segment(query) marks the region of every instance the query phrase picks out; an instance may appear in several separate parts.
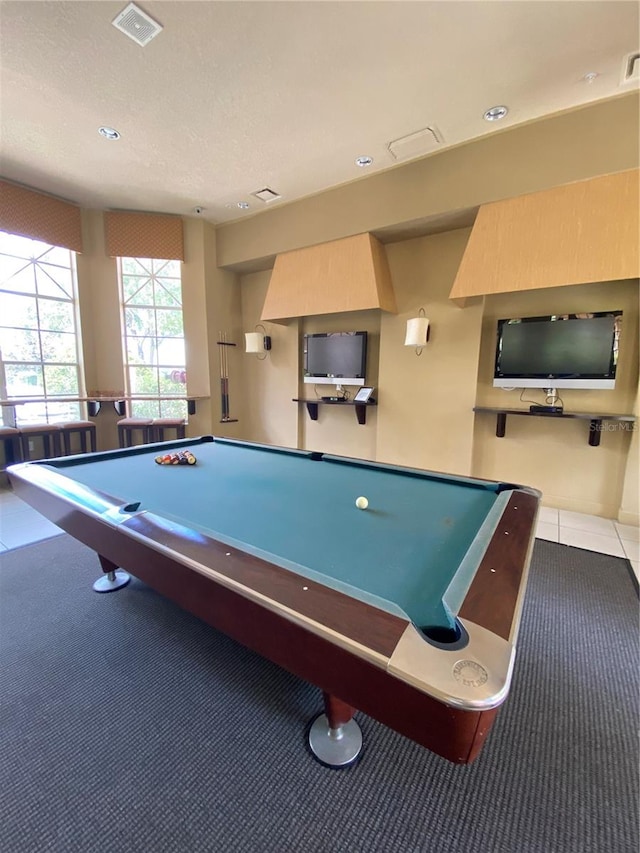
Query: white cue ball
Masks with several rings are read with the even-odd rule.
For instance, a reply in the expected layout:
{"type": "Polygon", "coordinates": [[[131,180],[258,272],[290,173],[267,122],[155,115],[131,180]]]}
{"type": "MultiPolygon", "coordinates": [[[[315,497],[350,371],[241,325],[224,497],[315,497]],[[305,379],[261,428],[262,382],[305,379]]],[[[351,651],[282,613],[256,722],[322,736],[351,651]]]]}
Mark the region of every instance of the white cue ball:
{"type": "Polygon", "coordinates": [[[367,498],[362,496],[361,496],[357,498],[355,503],[357,508],[363,510],[367,508],[369,503],[367,498]]]}

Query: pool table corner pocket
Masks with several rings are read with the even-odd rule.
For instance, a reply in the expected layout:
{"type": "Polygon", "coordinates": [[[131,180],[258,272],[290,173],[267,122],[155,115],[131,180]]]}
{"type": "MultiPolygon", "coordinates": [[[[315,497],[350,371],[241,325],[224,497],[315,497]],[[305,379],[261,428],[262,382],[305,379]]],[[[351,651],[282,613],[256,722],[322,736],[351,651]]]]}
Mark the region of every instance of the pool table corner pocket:
{"type": "Polygon", "coordinates": [[[407,626],[388,662],[387,671],[417,689],[448,705],[466,710],[479,711],[495,708],[503,702],[508,692],[513,667],[514,649],[511,643],[480,626],[465,620],[464,626],[469,636],[469,644],[460,650],[455,645],[449,650],[431,645],[412,623],[407,626]]]}

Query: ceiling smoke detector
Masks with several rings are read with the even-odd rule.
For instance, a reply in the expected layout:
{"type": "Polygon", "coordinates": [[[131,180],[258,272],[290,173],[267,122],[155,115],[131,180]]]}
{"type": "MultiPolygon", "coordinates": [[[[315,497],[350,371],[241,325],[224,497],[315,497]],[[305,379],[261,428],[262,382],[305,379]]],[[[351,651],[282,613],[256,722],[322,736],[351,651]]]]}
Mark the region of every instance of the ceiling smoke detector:
{"type": "Polygon", "coordinates": [[[264,188],[260,190],[250,194],[266,203],[276,200],[281,198],[281,195],[274,191],[269,188],[264,188]]]}
{"type": "Polygon", "coordinates": [[[122,32],[141,46],[145,46],[162,31],[163,27],[155,21],[133,3],[131,3],[123,9],[112,22],[112,25],[122,32]]]}

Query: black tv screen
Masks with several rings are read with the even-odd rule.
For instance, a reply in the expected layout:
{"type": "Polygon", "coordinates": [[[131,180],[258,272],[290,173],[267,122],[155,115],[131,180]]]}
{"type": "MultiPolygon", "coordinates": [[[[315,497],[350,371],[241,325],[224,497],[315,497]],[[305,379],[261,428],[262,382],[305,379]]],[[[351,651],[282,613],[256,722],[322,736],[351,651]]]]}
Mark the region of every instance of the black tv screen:
{"type": "Polygon", "coordinates": [[[494,386],[582,388],[610,389],[614,388],[622,311],[557,315],[541,317],[513,318],[498,321],[498,329],[494,377],[494,386]]]}
{"type": "Polygon", "coordinates": [[[305,378],[326,378],[346,381],[348,379],[364,379],[366,370],[367,331],[348,332],[322,333],[305,335],[304,342],[304,362],[305,378]]]}

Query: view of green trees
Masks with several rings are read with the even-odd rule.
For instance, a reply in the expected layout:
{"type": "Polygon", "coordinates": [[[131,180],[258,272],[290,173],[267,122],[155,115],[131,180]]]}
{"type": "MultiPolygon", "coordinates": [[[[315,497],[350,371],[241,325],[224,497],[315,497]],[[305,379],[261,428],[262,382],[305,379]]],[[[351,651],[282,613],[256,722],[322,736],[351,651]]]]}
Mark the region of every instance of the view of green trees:
{"type": "MultiPolygon", "coordinates": [[[[75,297],[75,256],[71,251],[0,231],[0,396],[10,398],[81,396],[83,389],[80,370],[79,341],[75,297]]],[[[123,312],[124,352],[127,392],[132,395],[173,396],[186,394],[186,367],[180,265],[179,261],[121,257],[119,262],[123,312]]],[[[81,418],[82,414],[80,403],[63,401],[20,405],[15,408],[17,425],[36,421],[53,422],[81,418]]],[[[185,400],[132,401],[130,414],[141,417],[186,417],[187,405],[185,400]]]]}
{"type": "MultiPolygon", "coordinates": [[[[186,358],[185,354],[180,267],[179,261],[134,258],[120,258],[120,266],[125,336],[125,353],[129,390],[132,395],[180,395],[186,393],[186,358]]],[[[145,401],[139,400],[131,403],[131,414],[137,417],[186,417],[186,401],[172,400],[145,401]]]]}
{"type": "MultiPolygon", "coordinates": [[[[2,364],[2,395],[10,398],[50,396],[79,396],[80,382],[74,298],[74,257],[71,252],[42,242],[0,232],[0,349],[2,364]]],[[[29,404],[15,408],[18,425],[36,420],[52,422],[80,417],[79,403],[65,402],[46,404],[29,404]]]]}

